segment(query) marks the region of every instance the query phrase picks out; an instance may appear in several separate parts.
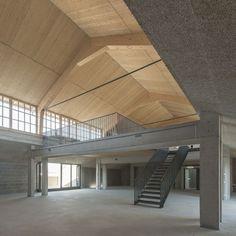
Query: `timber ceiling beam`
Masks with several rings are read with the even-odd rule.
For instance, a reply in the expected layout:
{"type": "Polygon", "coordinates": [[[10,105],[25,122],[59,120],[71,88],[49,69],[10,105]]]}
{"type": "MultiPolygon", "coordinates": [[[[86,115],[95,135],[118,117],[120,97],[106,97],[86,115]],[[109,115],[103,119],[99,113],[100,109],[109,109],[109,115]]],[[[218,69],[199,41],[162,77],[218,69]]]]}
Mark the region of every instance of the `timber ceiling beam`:
{"type": "Polygon", "coordinates": [[[151,46],[151,44],[144,32],[140,32],[138,33],[133,33],[121,35],[104,36],[100,37],[95,37],[91,38],[91,43],[95,46],[103,47],[108,46],[116,45],[119,46],[133,46],[131,45],[140,46],[151,46]]]}

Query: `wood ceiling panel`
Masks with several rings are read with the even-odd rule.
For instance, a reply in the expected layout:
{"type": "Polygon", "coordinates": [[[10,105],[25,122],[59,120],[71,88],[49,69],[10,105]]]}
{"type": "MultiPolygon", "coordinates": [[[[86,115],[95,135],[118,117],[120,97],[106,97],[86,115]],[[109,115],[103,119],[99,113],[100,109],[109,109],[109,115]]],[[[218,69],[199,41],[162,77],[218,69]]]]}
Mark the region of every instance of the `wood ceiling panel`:
{"type": "MultiPolygon", "coordinates": [[[[59,86],[50,101],[54,99],[53,104],[81,93],[127,73],[160,58],[155,49],[144,41],[144,45],[140,44],[142,40],[136,45],[132,45],[130,39],[127,46],[124,41],[131,37],[133,32],[142,32],[142,30],[128,9],[123,0],[17,0],[1,0],[0,5],[0,92],[37,105],[55,82],[62,75],[63,86],[59,86]],[[95,49],[91,50],[90,46],[95,42],[97,36],[106,36],[106,45],[100,47],[100,52],[96,54],[95,49]],[[72,61],[77,60],[77,54],[82,51],[86,55],[82,64],[74,63],[70,66],[72,61]],[[128,34],[126,38],[120,43],[121,35],[128,34]],[[113,37],[120,36],[113,40],[113,44],[109,45],[113,37]],[[88,35],[94,38],[90,42],[88,35]],[[86,49],[82,50],[84,45],[87,45],[86,49]],[[116,46],[115,41],[120,42],[116,46]],[[103,47],[107,50],[102,51],[103,47]]],[[[140,123],[150,123],[159,120],[172,119],[177,117],[194,113],[194,110],[182,91],[175,81],[163,62],[159,63],[97,90],[52,109],[54,111],[83,121],[115,112],[118,112],[140,123]]],[[[104,37],[100,37],[98,44],[102,42],[104,37]]],[[[184,121],[194,119],[185,117],[184,121]]]]}
{"type": "Polygon", "coordinates": [[[158,102],[153,102],[153,103],[145,105],[145,106],[139,108],[130,114],[130,116],[133,120],[137,120],[137,118],[140,120],[142,120],[142,124],[145,124],[155,122],[161,120],[165,120],[173,118],[173,115],[163,106],[158,102]]]}
{"type": "Polygon", "coordinates": [[[31,103],[37,105],[41,99],[43,95],[57,78],[57,74],[54,73],[30,59],[21,54],[16,52],[10,48],[0,43],[0,68],[1,72],[0,77],[0,93],[20,99],[31,103]]]}
{"type": "Polygon", "coordinates": [[[138,32],[142,31],[141,27],[140,26],[137,22],[136,20],[123,0],[109,0],[109,1],[114,9],[119,15],[123,21],[132,33],[134,32],[138,32]]]}
{"type": "Polygon", "coordinates": [[[191,104],[187,105],[188,104],[182,105],[184,104],[180,105],[179,103],[175,102],[170,102],[164,101],[160,103],[176,117],[181,116],[191,115],[196,113],[191,104]]]}
{"type": "Polygon", "coordinates": [[[26,0],[17,1],[13,0],[8,0],[6,1],[1,1],[0,6],[0,41],[3,42],[7,44],[11,44],[15,37],[23,21],[29,10],[32,1],[26,0]]]}
{"type": "MultiPolygon", "coordinates": [[[[174,78],[165,78],[171,74],[162,75],[165,68],[162,64],[159,68],[155,65],[151,67],[98,89],[78,98],[57,107],[53,110],[68,115],[83,121],[115,112],[117,112],[141,124],[151,123],[165,120],[174,119],[177,117],[193,114],[194,110],[179,88],[173,88],[176,84],[170,80],[174,78]]],[[[69,82],[67,86],[60,93],[54,101],[54,104],[70,97],[84,92],[127,73],[125,69],[115,59],[119,58],[128,64],[130,70],[134,69],[134,66],[139,66],[153,59],[142,49],[132,51],[128,48],[128,53],[121,50],[123,57],[118,57],[119,52],[112,49],[112,53],[104,52],[81,66],[76,66],[70,75],[69,82]],[[126,56],[128,57],[131,52],[133,60],[124,58],[126,56]],[[111,54],[115,51],[115,56],[111,58],[111,54]],[[137,58],[137,64],[135,64],[135,58],[137,58]]],[[[158,54],[150,52],[153,57],[158,57],[158,54]]],[[[178,120],[172,122],[181,122],[178,120]]]]}
{"type": "Polygon", "coordinates": [[[112,61],[111,57],[106,53],[102,53],[102,54],[82,66],[77,66],[73,71],[70,76],[71,76],[71,81],[87,90],[95,87],[120,76],[126,74],[126,73],[123,68],[119,66],[116,62],[112,61]]]}
{"type": "MultiPolygon", "coordinates": [[[[162,61],[156,64],[137,72],[132,75],[148,92],[153,92],[172,95],[183,95],[179,87],[173,78],[170,73],[166,72],[167,69],[162,61]]],[[[112,49],[107,52],[111,55],[113,59],[117,61],[126,71],[130,72],[137,69],[142,67],[156,60],[161,59],[152,46],[146,46],[138,49],[127,47],[120,47],[116,49],[112,49]]]]}
{"type": "MultiPolygon", "coordinates": [[[[147,95],[147,91],[143,87],[138,84],[136,80],[129,76],[90,93],[94,100],[86,101],[92,97],[90,96],[83,96],[75,100],[83,107],[81,101],[83,100],[85,104],[85,108],[82,108],[83,112],[76,117],[76,112],[66,108],[66,106],[71,107],[71,102],[67,102],[65,106],[61,106],[56,110],[62,112],[68,111],[70,115],[81,120],[85,120],[85,116],[91,119],[95,113],[97,118],[99,114],[110,114],[107,112],[118,112],[124,115],[128,115],[127,111],[136,104],[138,100],[147,95]]],[[[70,75],[70,80],[69,85],[62,89],[62,90],[52,104],[54,104],[72,96],[72,93],[76,95],[116,78],[118,76],[126,74],[126,71],[108,55],[105,53],[101,55],[82,66],[77,66],[70,75]]]]}
{"type": "Polygon", "coordinates": [[[165,120],[157,122],[155,122],[152,124],[146,125],[145,127],[149,128],[164,127],[174,125],[186,123],[193,122],[199,120],[199,116],[198,115],[194,115],[192,116],[182,117],[178,117],[165,120]]]}
{"type": "Polygon", "coordinates": [[[55,72],[61,74],[65,67],[71,60],[82,39],[85,35],[78,27],[53,4],[49,1],[45,0],[40,1],[36,0],[18,1],[10,0],[8,1],[1,1],[0,8],[0,41],[5,44],[18,51],[55,72]]]}
{"type": "Polygon", "coordinates": [[[50,0],[70,17],[77,25],[91,37],[111,35],[125,34],[134,32],[138,32],[142,31],[140,27],[126,5],[123,0],[61,0],[50,0]]]}
{"type": "MultiPolygon", "coordinates": [[[[92,94],[87,94],[89,95],[82,96],[69,102],[63,104],[51,109],[52,111],[63,114],[69,116],[70,116],[81,121],[85,121],[95,117],[103,116],[109,114],[114,113],[115,111],[114,107],[113,107],[92,94]]],[[[56,103],[61,101],[64,99],[70,94],[70,96],[75,96],[79,94],[85,90],[72,83],[68,82],[63,88],[54,101],[56,103]]]]}

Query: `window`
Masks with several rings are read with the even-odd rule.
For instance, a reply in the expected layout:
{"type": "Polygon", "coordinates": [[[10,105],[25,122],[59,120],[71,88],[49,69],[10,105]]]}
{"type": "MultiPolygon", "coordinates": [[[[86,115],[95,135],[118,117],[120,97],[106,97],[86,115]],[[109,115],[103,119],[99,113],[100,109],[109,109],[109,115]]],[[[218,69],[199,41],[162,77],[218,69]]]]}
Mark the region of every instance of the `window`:
{"type": "Polygon", "coordinates": [[[36,128],[37,124],[36,122],[37,116],[36,111],[36,107],[13,99],[12,102],[12,128],[18,130],[26,132],[35,133],[36,133],[37,127],[36,128]]]}
{"type": "Polygon", "coordinates": [[[62,118],[62,125],[61,123],[62,131],[62,136],[65,137],[69,137],[70,135],[69,118],[63,117],[62,118]]]}
{"type": "Polygon", "coordinates": [[[71,185],[72,187],[76,187],[80,186],[79,179],[79,172],[78,174],[79,169],[77,165],[72,165],[72,176],[71,185]]]}
{"type": "Polygon", "coordinates": [[[22,131],[32,133],[36,133],[37,131],[37,111],[35,106],[22,102],[19,101],[2,95],[0,95],[0,126],[8,128],[10,128],[22,131]]]}
{"type": "MultiPolygon", "coordinates": [[[[48,163],[48,188],[52,190],[55,189],[75,188],[79,188],[80,186],[80,173],[81,167],[80,165],[70,164],[52,163],[48,163]]],[[[40,171],[37,171],[37,179],[41,179],[41,176],[40,171]]]]}
{"type": "Polygon", "coordinates": [[[74,120],[70,120],[70,133],[69,131],[70,135],[70,138],[78,140],[77,139],[77,130],[76,125],[77,127],[77,122],[74,120]]]}
{"type": "Polygon", "coordinates": [[[75,140],[84,141],[88,140],[95,139],[102,137],[102,130],[98,128],[90,126],[89,124],[79,122],[73,119],[57,114],[52,112],[46,111],[44,115],[43,126],[43,133],[48,136],[59,136],[59,135],[63,137],[68,138],[75,140]]]}
{"type": "Polygon", "coordinates": [[[51,135],[56,136],[62,135],[60,133],[60,115],[57,114],[52,112],[47,111],[44,113],[43,124],[43,133],[47,135],[51,135]]]}
{"type": "Polygon", "coordinates": [[[61,164],[55,163],[48,163],[48,188],[53,189],[60,188],[61,186],[61,164]]]}
{"type": "Polygon", "coordinates": [[[67,188],[71,187],[71,165],[66,164],[62,164],[62,188],[67,188]]]}
{"type": "Polygon", "coordinates": [[[4,96],[0,96],[0,126],[7,128],[10,128],[10,99],[4,96]]]}

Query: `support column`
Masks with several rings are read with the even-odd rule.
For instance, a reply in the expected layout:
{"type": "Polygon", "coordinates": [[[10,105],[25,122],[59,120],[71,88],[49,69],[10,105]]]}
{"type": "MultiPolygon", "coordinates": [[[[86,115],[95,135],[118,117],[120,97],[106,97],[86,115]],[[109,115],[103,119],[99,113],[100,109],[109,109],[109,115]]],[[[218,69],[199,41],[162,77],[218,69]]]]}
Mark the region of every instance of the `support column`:
{"type": "Polygon", "coordinates": [[[102,185],[104,190],[107,189],[107,166],[108,165],[104,164],[102,166],[102,185]]]}
{"type": "Polygon", "coordinates": [[[220,225],[222,208],[221,193],[221,154],[221,129],[220,118],[219,114],[215,113],[207,112],[202,112],[200,116],[201,120],[200,121],[200,178],[200,226],[204,227],[218,230],[220,225]]]}
{"type": "Polygon", "coordinates": [[[130,186],[133,187],[134,187],[134,165],[132,164],[130,164],[130,186]]]}
{"type": "Polygon", "coordinates": [[[227,146],[223,145],[223,151],[222,149],[223,156],[222,165],[223,163],[222,178],[222,196],[223,200],[230,200],[231,194],[231,169],[230,150],[227,146]]]}
{"type": "Polygon", "coordinates": [[[48,194],[48,158],[43,158],[42,161],[42,196],[47,196],[48,194]]]}
{"type": "Polygon", "coordinates": [[[80,187],[81,189],[84,188],[84,173],[83,166],[84,165],[80,164],[80,187]]]}
{"type": "Polygon", "coordinates": [[[27,192],[28,197],[33,197],[35,193],[36,187],[36,165],[35,161],[31,156],[30,154],[28,161],[28,194],[27,192]]]}
{"type": "Polygon", "coordinates": [[[233,158],[230,158],[230,193],[232,196],[233,190],[233,165],[234,161],[233,163],[233,158]]]}
{"type": "Polygon", "coordinates": [[[99,190],[101,189],[101,162],[98,158],[96,161],[96,189],[99,190]]]}

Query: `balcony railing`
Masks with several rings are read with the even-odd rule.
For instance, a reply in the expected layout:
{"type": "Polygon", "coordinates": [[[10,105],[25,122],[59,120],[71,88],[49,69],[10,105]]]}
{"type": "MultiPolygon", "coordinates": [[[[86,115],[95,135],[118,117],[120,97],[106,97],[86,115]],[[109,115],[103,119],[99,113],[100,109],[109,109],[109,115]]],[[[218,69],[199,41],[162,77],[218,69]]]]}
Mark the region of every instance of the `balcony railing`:
{"type": "Polygon", "coordinates": [[[140,125],[117,113],[112,114],[108,115],[83,122],[78,122],[72,125],[66,126],[57,129],[51,130],[47,130],[49,131],[43,133],[44,146],[52,146],[74,142],[79,142],[98,139],[106,137],[119,135],[122,134],[140,131],[146,129],[140,125]]]}

